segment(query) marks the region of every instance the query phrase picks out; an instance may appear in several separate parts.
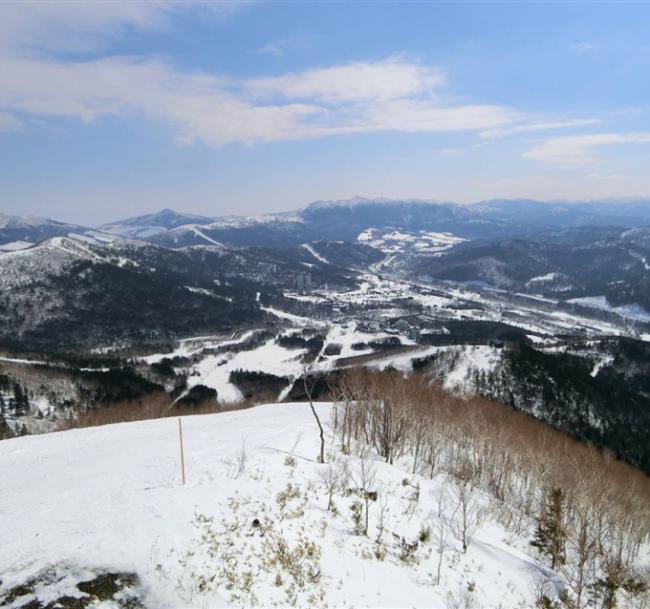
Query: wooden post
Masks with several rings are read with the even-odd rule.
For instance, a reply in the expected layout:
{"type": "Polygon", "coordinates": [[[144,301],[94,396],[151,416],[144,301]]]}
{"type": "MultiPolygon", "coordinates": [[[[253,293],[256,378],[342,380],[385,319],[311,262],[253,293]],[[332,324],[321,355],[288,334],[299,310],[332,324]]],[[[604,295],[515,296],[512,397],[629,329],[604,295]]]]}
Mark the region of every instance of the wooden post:
{"type": "Polygon", "coordinates": [[[186,481],[185,474],[184,451],[183,444],[183,436],[181,419],[179,416],[178,423],[179,432],[180,448],[181,467],[182,477],[182,483],[184,486],[186,481]]]}

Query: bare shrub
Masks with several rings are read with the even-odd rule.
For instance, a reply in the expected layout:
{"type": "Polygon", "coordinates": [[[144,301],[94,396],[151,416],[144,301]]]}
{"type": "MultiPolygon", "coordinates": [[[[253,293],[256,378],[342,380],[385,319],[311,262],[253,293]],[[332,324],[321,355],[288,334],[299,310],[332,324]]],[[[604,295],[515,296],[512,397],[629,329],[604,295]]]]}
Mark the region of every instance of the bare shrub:
{"type": "Polygon", "coordinates": [[[426,525],[422,525],[419,532],[418,537],[418,541],[421,543],[427,543],[431,540],[432,536],[432,531],[430,526],[426,525]]]}
{"type": "Polygon", "coordinates": [[[328,498],[327,509],[328,512],[332,510],[333,504],[333,497],[336,492],[342,489],[343,476],[341,468],[330,463],[327,468],[318,472],[319,478],[325,489],[328,498]]]}
{"type": "Polygon", "coordinates": [[[242,439],[241,447],[235,457],[229,459],[225,459],[224,462],[228,468],[228,477],[234,480],[239,479],[244,474],[248,458],[245,443],[242,439]]]}

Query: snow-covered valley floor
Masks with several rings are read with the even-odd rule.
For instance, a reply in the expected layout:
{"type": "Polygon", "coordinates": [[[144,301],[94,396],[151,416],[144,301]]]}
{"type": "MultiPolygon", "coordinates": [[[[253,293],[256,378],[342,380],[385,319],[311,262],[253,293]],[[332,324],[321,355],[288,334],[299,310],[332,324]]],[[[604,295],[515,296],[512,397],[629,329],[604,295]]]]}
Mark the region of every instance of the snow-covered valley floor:
{"type": "MultiPolygon", "coordinates": [[[[328,497],[322,475],[330,466],[317,463],[318,436],[308,403],[263,405],[249,410],[183,418],[187,483],[181,484],[177,419],[161,419],[18,438],[0,442],[0,606],[8,591],[49,567],[68,576],[4,604],[14,609],[40,598],[41,606],[63,594],[89,599],[73,585],[75,573],[127,572],[138,574],[138,592],[148,608],[167,609],[237,606],[428,607],[445,609],[466,598],[485,609],[532,607],[535,580],[543,570],[525,539],[514,537],[477,510],[479,521],[466,554],[454,532],[455,506],[452,485],[443,476],[432,480],[409,474],[407,464],[389,466],[379,459],[340,455],[328,435],[326,448],[333,471],[349,471],[348,487],[353,490],[364,466],[375,472],[376,501],[370,501],[368,538],[355,533],[351,507],[358,499],[356,493],[334,493],[335,511],[327,511],[328,497]],[[427,526],[427,540],[416,543],[427,526]],[[383,521],[381,544],[376,542],[383,521]],[[436,582],[439,561],[441,580],[436,582]]],[[[88,603],[92,608],[116,609],[117,600],[88,603]]],[[[329,423],[331,404],[317,404],[322,419],[329,423]]]]}

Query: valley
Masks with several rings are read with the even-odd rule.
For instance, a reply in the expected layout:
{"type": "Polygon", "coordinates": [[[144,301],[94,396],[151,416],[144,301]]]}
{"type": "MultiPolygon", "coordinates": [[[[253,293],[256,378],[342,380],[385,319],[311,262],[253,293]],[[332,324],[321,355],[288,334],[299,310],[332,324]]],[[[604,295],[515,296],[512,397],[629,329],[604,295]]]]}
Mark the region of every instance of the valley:
{"type": "MultiPolygon", "coordinates": [[[[457,395],[481,394],[501,401],[594,444],[610,448],[618,456],[650,472],[650,457],[643,439],[649,423],[650,387],[648,383],[650,316],[646,309],[648,229],[593,226],[553,228],[534,237],[476,238],[442,231],[412,230],[411,204],[393,203],[386,218],[371,216],[377,226],[363,228],[353,240],[290,242],[308,229],[294,229],[299,214],[262,221],[228,219],[229,243],[166,247],[145,241],[197,226],[197,216],[177,216],[172,212],[46,239],[36,246],[0,254],[1,313],[2,433],[7,437],[71,426],[82,413],[111,408],[111,404],[161,395],[172,411],[206,402],[225,409],[261,401],[305,400],[304,378],[316,378],[315,395],[327,397],[329,382],[354,366],[426,373],[457,395]],[[275,235],[252,246],[238,245],[239,233],[280,225],[290,238],[284,248],[274,245],[275,235]],[[585,371],[571,379],[559,379],[559,361],[585,371]],[[624,435],[631,423],[635,432],[624,435]]],[[[357,203],[309,206],[303,215],[361,216],[371,204],[357,203]]]]}

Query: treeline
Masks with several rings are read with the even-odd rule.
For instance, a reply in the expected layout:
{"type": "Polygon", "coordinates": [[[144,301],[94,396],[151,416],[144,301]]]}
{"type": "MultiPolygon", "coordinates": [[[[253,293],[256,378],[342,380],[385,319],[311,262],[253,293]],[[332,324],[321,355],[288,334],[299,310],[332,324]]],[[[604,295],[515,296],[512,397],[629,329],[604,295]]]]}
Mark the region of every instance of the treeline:
{"type": "Polygon", "coordinates": [[[374,450],[389,463],[406,464],[412,472],[428,477],[445,476],[453,483],[461,513],[463,548],[471,541],[471,528],[477,517],[473,496],[478,492],[489,495],[492,516],[507,529],[530,540],[553,570],[538,582],[537,605],[544,608],[585,609],[589,607],[636,607],[648,589],[648,573],[638,571],[640,552],[650,540],[650,480],[641,472],[615,459],[611,453],[603,452],[540,423],[529,416],[483,398],[461,399],[444,392],[422,373],[406,377],[395,371],[378,372],[355,368],[337,380],[330,390],[336,400],[332,424],[342,452],[374,450]]]}
{"type": "Polygon", "coordinates": [[[246,400],[234,403],[218,403],[215,391],[202,386],[194,386],[198,388],[188,394],[185,399],[175,400],[168,394],[162,391],[156,392],[134,399],[126,399],[107,406],[88,409],[78,409],[70,419],[65,421],[64,428],[82,428],[127,422],[173,417],[204,414],[209,414],[243,409],[251,407],[254,403],[246,400]]]}
{"type": "Polygon", "coordinates": [[[21,416],[29,413],[29,392],[23,385],[8,375],[4,374],[0,374],[0,419],[4,419],[6,415],[21,416]]]}

